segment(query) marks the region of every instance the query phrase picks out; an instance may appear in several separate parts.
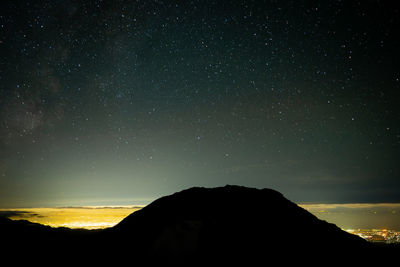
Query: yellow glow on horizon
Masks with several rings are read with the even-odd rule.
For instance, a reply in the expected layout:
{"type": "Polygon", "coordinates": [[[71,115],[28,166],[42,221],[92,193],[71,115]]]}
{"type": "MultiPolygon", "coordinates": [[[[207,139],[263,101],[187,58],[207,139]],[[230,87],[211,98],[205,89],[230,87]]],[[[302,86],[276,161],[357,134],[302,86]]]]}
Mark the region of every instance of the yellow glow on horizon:
{"type": "MultiPolygon", "coordinates": [[[[388,208],[400,208],[400,203],[357,203],[337,204],[310,204],[304,203],[306,204],[299,204],[297,205],[307,210],[322,210],[331,209],[342,208],[357,209],[366,208],[364,209],[371,208],[379,208],[383,207],[388,208]]],[[[395,210],[394,213],[396,212],[395,210]]]]}
{"type": "Polygon", "coordinates": [[[89,229],[102,229],[114,226],[130,214],[142,208],[140,207],[79,207],[75,208],[35,208],[13,209],[0,209],[0,211],[6,211],[15,212],[15,215],[10,216],[9,218],[15,220],[27,220],[31,222],[38,223],[54,227],[64,227],[76,229],[78,228],[89,229]]]}

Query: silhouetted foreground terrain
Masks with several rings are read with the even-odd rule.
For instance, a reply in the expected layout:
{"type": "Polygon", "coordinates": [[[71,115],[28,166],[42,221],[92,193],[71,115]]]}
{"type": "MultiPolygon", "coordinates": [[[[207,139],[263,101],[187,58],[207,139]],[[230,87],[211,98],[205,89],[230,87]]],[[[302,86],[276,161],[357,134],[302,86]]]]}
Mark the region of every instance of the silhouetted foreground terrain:
{"type": "Polygon", "coordinates": [[[256,189],[237,186],[227,186],[218,188],[192,188],[159,199],[127,217],[115,227],[103,230],[73,230],[65,228],[53,228],[24,221],[14,221],[0,217],[0,233],[2,245],[6,246],[2,254],[19,262],[45,264],[43,265],[85,262],[92,263],[127,263],[134,266],[143,266],[143,264],[169,264],[200,265],[241,263],[245,265],[266,264],[274,262],[306,263],[310,265],[323,265],[334,262],[358,262],[369,257],[390,257],[392,253],[399,251],[397,246],[376,246],[356,236],[343,231],[334,225],[320,220],[310,213],[283,197],[280,193],[270,189],[256,189]]]}

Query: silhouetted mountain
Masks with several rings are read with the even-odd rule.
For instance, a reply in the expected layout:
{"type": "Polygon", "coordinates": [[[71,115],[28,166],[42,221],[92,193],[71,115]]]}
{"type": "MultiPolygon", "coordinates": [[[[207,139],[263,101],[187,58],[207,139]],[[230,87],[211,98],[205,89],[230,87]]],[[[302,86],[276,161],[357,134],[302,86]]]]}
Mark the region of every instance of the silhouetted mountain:
{"type": "Polygon", "coordinates": [[[1,260],[12,263],[16,262],[21,265],[30,264],[50,265],[50,263],[66,257],[71,258],[71,255],[82,255],[81,251],[83,251],[88,244],[92,244],[92,241],[99,232],[80,229],[78,230],[61,227],[55,228],[23,220],[12,220],[4,217],[0,217],[0,245],[3,258],[1,260]]]}
{"type": "Polygon", "coordinates": [[[273,262],[307,263],[314,266],[327,260],[339,262],[350,259],[359,260],[361,256],[382,251],[361,238],[343,231],[334,225],[321,220],[283,197],[280,193],[270,189],[258,189],[235,186],[226,186],[218,188],[192,188],[158,199],[142,209],[131,214],[114,227],[101,231],[80,231],[62,228],[53,228],[23,221],[16,221],[0,218],[0,232],[3,244],[11,244],[16,247],[8,251],[12,253],[16,251],[50,254],[56,258],[68,255],[68,259],[84,259],[91,261],[118,263],[175,265],[234,264],[240,263],[244,265],[267,264],[273,262]]]}
{"type": "Polygon", "coordinates": [[[284,259],[283,255],[316,257],[320,258],[321,254],[327,254],[336,253],[343,256],[349,256],[357,250],[358,252],[368,249],[370,244],[357,236],[345,232],[334,225],[320,220],[313,215],[286,199],[280,193],[270,189],[258,189],[235,186],[227,186],[219,188],[193,188],[158,199],[145,208],[130,215],[109,231],[126,245],[135,239],[135,244],[130,245],[136,251],[141,251],[151,259],[161,259],[172,263],[183,262],[189,259],[200,259],[204,261],[214,260],[234,262],[260,261],[270,259],[284,259]]]}

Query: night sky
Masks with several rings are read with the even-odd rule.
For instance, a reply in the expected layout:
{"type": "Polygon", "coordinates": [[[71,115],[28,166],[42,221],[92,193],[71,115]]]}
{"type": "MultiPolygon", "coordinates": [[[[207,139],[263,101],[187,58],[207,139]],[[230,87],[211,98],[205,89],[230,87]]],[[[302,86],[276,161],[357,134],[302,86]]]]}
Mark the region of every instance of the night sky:
{"type": "Polygon", "coordinates": [[[98,1],[0,1],[0,207],[100,204],[138,204],[194,186],[212,187],[233,184],[262,188],[267,187],[279,190],[291,201],[324,203],[400,202],[400,66],[399,9],[387,1],[98,1]]]}

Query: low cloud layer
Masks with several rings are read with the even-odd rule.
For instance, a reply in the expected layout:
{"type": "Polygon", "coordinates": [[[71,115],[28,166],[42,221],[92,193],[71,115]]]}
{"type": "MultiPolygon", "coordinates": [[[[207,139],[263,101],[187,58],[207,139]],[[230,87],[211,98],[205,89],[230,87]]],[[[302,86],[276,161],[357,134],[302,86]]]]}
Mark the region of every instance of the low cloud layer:
{"type": "Polygon", "coordinates": [[[39,214],[28,211],[14,210],[0,210],[0,217],[3,217],[12,219],[16,218],[23,219],[28,219],[34,217],[42,218],[43,216],[39,215],[39,214]]]}
{"type": "Polygon", "coordinates": [[[353,204],[301,204],[300,206],[312,213],[319,218],[335,224],[340,227],[346,229],[370,229],[374,228],[381,229],[387,229],[400,230],[400,203],[380,203],[376,204],[372,203],[355,203],[353,204]]]}
{"type": "Polygon", "coordinates": [[[4,209],[0,210],[0,216],[9,218],[15,220],[27,220],[36,223],[47,225],[54,227],[83,228],[90,229],[94,229],[111,227],[118,223],[127,216],[133,212],[142,208],[137,206],[131,207],[123,206],[125,207],[72,207],[50,208],[38,208],[16,209],[4,209]]]}

